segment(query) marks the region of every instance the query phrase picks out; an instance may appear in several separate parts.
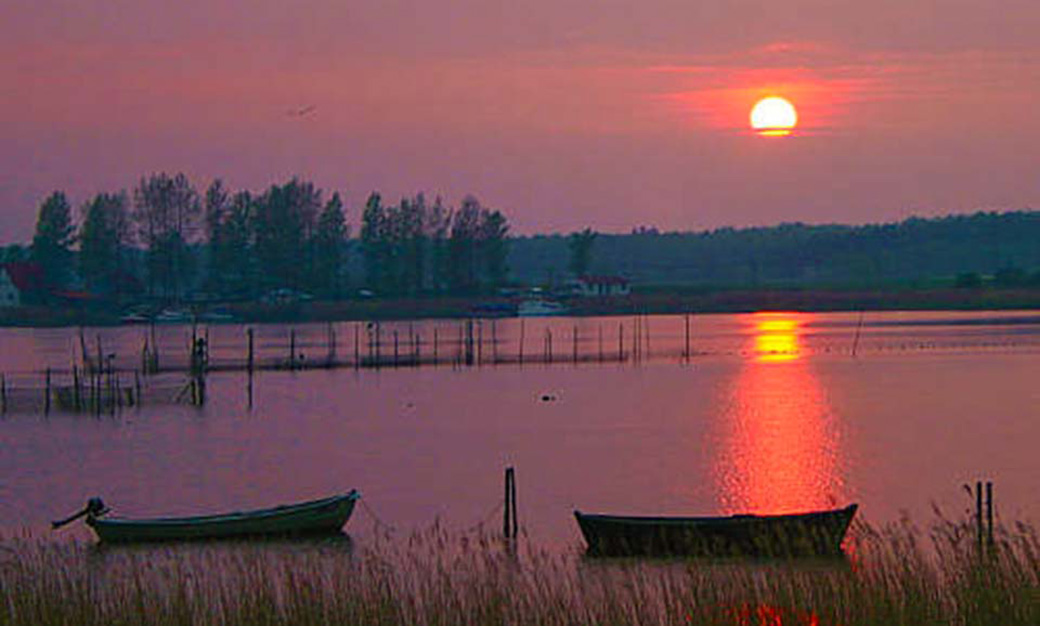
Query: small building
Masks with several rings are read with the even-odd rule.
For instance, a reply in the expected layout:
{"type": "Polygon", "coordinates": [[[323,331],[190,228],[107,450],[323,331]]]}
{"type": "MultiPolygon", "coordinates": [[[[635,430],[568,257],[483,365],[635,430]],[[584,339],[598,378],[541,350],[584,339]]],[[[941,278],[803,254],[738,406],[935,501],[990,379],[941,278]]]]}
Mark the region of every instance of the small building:
{"type": "Polygon", "coordinates": [[[43,272],[38,264],[26,262],[12,262],[0,265],[0,307],[15,307],[24,305],[35,295],[42,291],[44,287],[44,279],[43,272]]]}
{"type": "Polygon", "coordinates": [[[630,294],[630,282],[625,278],[618,276],[601,276],[583,275],[572,283],[572,294],[582,297],[601,297],[626,296],[630,294]]]}

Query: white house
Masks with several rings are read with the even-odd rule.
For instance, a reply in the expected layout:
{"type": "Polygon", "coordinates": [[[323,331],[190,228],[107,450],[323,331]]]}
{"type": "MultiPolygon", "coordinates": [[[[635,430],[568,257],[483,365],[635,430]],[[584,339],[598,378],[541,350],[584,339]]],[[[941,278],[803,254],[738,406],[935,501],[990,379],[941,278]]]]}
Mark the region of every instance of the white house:
{"type": "Polygon", "coordinates": [[[15,285],[5,266],[0,266],[0,307],[16,307],[21,305],[21,295],[20,291],[15,285]]]}
{"type": "Polygon", "coordinates": [[[583,297],[597,297],[626,296],[630,294],[630,284],[628,280],[619,276],[599,276],[583,275],[572,283],[572,291],[575,295],[583,297]]]}

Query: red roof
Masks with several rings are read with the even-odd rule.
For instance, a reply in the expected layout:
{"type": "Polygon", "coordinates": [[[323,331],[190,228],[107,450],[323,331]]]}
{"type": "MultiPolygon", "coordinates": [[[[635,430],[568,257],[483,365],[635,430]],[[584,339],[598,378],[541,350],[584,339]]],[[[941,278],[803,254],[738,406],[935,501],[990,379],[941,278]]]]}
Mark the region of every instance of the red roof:
{"type": "Polygon", "coordinates": [[[42,290],[45,284],[44,273],[42,269],[38,264],[29,262],[10,262],[2,265],[2,267],[7,273],[11,281],[17,289],[23,293],[33,291],[42,290]]]}
{"type": "Polygon", "coordinates": [[[64,300],[72,302],[78,301],[83,302],[89,302],[97,299],[97,297],[90,293],[82,291],[73,291],[69,290],[67,291],[55,291],[53,295],[64,300]]]}

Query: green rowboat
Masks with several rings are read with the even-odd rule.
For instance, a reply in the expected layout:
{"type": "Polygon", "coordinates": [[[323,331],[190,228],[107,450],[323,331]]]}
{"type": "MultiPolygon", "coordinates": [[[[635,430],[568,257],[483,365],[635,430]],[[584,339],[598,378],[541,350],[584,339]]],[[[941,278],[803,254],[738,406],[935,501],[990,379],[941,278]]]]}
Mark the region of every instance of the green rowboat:
{"type": "Polygon", "coordinates": [[[108,510],[98,498],[92,499],[86,509],[64,521],[54,523],[55,529],[85,514],[87,525],[93,529],[101,542],[114,543],[240,538],[244,537],[297,536],[339,533],[353,511],[360,494],[355,489],[347,493],[316,500],[264,509],[204,516],[140,519],[106,517],[108,510]]]}

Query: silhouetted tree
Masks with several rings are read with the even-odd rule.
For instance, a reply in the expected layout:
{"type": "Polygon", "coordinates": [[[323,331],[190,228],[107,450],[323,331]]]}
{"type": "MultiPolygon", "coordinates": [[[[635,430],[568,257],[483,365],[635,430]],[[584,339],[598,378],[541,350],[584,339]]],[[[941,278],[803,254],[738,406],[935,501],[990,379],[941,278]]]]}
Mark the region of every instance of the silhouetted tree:
{"type": "Polygon", "coordinates": [[[135,208],[132,216],[136,225],[140,242],[145,245],[149,292],[154,295],[160,294],[167,298],[179,299],[183,288],[190,283],[192,262],[188,247],[196,232],[198,216],[201,210],[198,194],[185,175],[181,173],[171,177],[165,173],[159,173],[141,179],[134,191],[135,208]]]}
{"type": "Polygon", "coordinates": [[[479,201],[474,196],[466,196],[458,210],[454,212],[448,245],[449,259],[448,273],[450,290],[459,293],[474,292],[479,286],[478,261],[477,248],[480,231],[481,209],[479,201]]]}
{"type": "Polygon", "coordinates": [[[125,261],[124,248],[129,244],[130,228],[127,209],[128,201],[125,191],[116,194],[100,193],[83,207],[83,220],[80,230],[80,252],[79,259],[81,276],[88,289],[95,292],[114,293],[118,294],[125,279],[130,273],[125,261]]]}
{"type": "Polygon", "coordinates": [[[487,284],[490,287],[500,287],[505,283],[508,271],[507,263],[509,226],[505,216],[497,210],[492,211],[484,210],[481,216],[480,234],[482,257],[487,284]]]}
{"type": "Polygon", "coordinates": [[[222,292],[237,296],[253,295],[256,291],[255,262],[253,246],[253,222],[254,200],[250,193],[243,191],[235,194],[231,199],[226,210],[226,214],[220,225],[218,239],[220,243],[213,252],[210,262],[216,265],[222,292]]]}
{"type": "Polygon", "coordinates": [[[211,291],[219,293],[224,291],[224,281],[225,269],[217,260],[227,256],[222,253],[224,224],[230,199],[229,194],[220,179],[215,179],[207,189],[204,198],[204,213],[205,235],[208,246],[209,255],[207,287],[211,291]]]}
{"type": "Polygon", "coordinates": [[[309,283],[313,270],[313,251],[311,247],[318,212],[321,207],[321,192],[310,182],[301,181],[294,178],[283,186],[274,185],[255,202],[253,219],[255,238],[255,248],[261,279],[269,287],[289,287],[298,289],[309,283]]]}
{"type": "Polygon", "coordinates": [[[587,274],[591,265],[592,253],[593,247],[597,234],[590,228],[585,228],[584,230],[572,233],[568,238],[567,242],[569,254],[568,270],[575,276],[581,276],[587,274]]]}
{"type": "Polygon", "coordinates": [[[71,247],[74,241],[74,226],[71,219],[70,207],[64,193],[56,191],[45,200],[40,207],[31,249],[31,260],[39,265],[48,284],[53,287],[64,287],[68,282],[72,268],[72,256],[71,247]]]}
{"type": "Polygon", "coordinates": [[[317,232],[315,236],[315,284],[319,293],[327,297],[340,297],[345,279],[343,264],[345,248],[349,232],[344,215],[342,202],[338,193],[334,193],[332,197],[325,205],[319,218],[317,232]]]}
{"type": "Polygon", "coordinates": [[[396,281],[400,292],[414,295],[423,290],[426,282],[427,254],[427,243],[425,225],[427,217],[427,209],[424,195],[420,193],[413,198],[403,198],[398,208],[391,213],[394,224],[395,241],[398,277],[396,281]]]}
{"type": "Polygon", "coordinates": [[[449,286],[449,269],[450,259],[448,239],[453,218],[453,211],[443,205],[441,198],[437,197],[427,212],[425,223],[426,235],[430,250],[430,286],[436,292],[445,291],[449,286]]]}
{"type": "Polygon", "coordinates": [[[365,270],[365,283],[367,287],[378,292],[385,291],[390,262],[389,247],[389,237],[386,211],[382,205],[380,193],[373,192],[367,200],[362,216],[362,223],[360,237],[365,270]]]}

